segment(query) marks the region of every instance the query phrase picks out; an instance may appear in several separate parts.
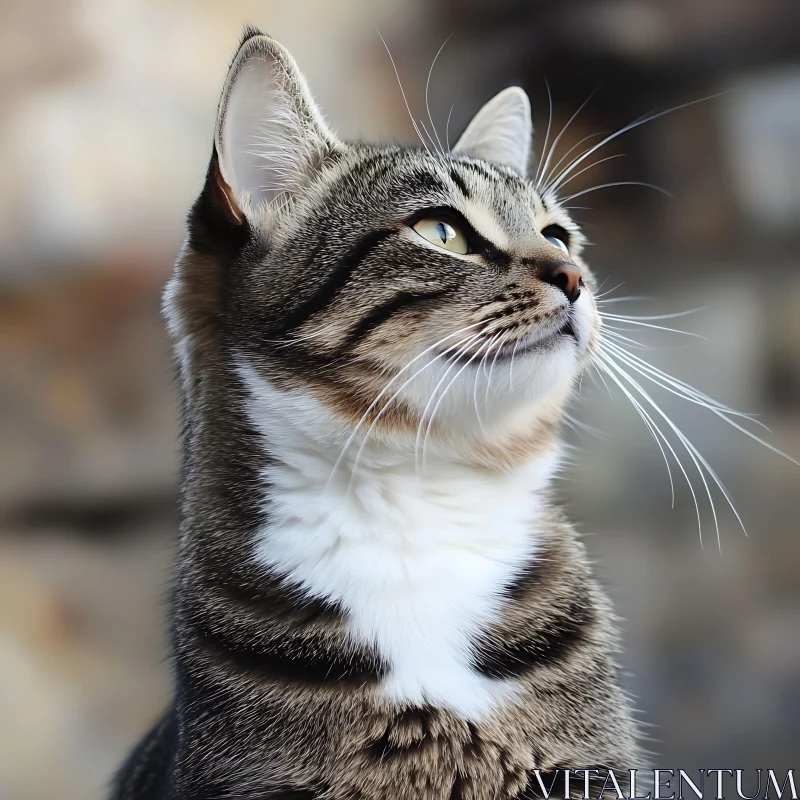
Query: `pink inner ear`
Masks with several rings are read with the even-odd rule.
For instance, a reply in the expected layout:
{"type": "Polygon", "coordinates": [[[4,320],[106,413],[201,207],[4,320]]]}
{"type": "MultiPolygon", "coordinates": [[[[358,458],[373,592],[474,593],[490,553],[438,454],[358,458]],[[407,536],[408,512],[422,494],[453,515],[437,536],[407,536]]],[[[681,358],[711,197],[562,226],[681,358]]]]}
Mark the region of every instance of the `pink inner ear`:
{"type": "Polygon", "coordinates": [[[276,129],[276,118],[287,116],[285,107],[287,103],[275,86],[275,63],[262,57],[253,56],[247,59],[236,71],[226,97],[217,137],[217,143],[221,176],[229,188],[231,196],[239,207],[243,197],[250,194],[254,207],[263,199],[269,202],[273,197],[274,188],[280,184],[278,159],[287,160],[288,144],[285,130],[276,129]]]}
{"type": "Polygon", "coordinates": [[[232,189],[225,180],[220,169],[219,162],[219,158],[215,148],[213,159],[213,186],[215,199],[233,224],[240,225],[244,222],[244,216],[234,196],[232,189]]]}
{"type": "Polygon", "coordinates": [[[302,75],[290,55],[276,43],[263,36],[248,41],[232,68],[227,82],[215,139],[221,175],[230,190],[225,194],[233,200],[240,213],[299,193],[318,164],[318,156],[335,145],[335,138],[325,125],[302,75]]]}

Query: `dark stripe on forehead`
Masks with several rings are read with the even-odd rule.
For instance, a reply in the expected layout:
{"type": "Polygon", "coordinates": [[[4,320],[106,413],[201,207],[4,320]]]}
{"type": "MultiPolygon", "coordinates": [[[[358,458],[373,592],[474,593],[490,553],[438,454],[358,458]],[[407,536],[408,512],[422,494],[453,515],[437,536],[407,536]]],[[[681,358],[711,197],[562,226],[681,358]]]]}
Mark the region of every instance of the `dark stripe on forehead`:
{"type": "Polygon", "coordinates": [[[479,163],[464,161],[458,163],[462,167],[472,171],[487,180],[494,181],[501,179],[507,179],[507,176],[500,172],[492,169],[488,163],[479,163]]]}
{"type": "MultiPolygon", "coordinates": [[[[410,163],[400,160],[397,153],[381,152],[367,155],[364,159],[354,164],[349,172],[342,177],[350,191],[354,191],[353,187],[365,185],[363,191],[381,187],[393,197],[399,194],[415,196],[421,194],[429,195],[433,194],[444,195],[448,194],[449,187],[444,184],[434,168],[428,168],[417,163],[410,163]]],[[[336,185],[332,188],[336,192],[336,185]]]]}
{"type": "Polygon", "coordinates": [[[344,347],[350,347],[356,344],[363,338],[384,323],[398,312],[418,305],[427,301],[438,299],[446,295],[451,290],[443,288],[433,290],[403,291],[397,293],[383,303],[375,306],[357,323],[353,327],[348,334],[344,347]]]}
{"type": "Polygon", "coordinates": [[[458,161],[458,165],[472,171],[485,179],[494,183],[499,183],[508,188],[513,188],[517,190],[524,190],[530,186],[530,182],[525,177],[518,174],[506,171],[489,162],[475,163],[477,162],[458,161]]]}
{"type": "Polygon", "coordinates": [[[353,165],[349,172],[342,176],[350,188],[355,183],[365,182],[370,184],[385,177],[391,171],[391,165],[385,154],[371,153],[362,160],[353,165]]]}
{"type": "Polygon", "coordinates": [[[447,188],[440,178],[432,172],[422,169],[416,169],[408,174],[401,174],[394,186],[396,192],[403,193],[409,193],[416,195],[423,193],[427,195],[438,195],[445,196],[449,194],[447,188]]]}
{"type": "MultiPolygon", "coordinates": [[[[301,325],[313,315],[326,308],[346,284],[352,274],[377,246],[393,233],[394,229],[380,229],[366,234],[333,269],[328,277],[316,291],[289,314],[275,333],[285,333],[301,325]]],[[[308,261],[313,264],[320,251],[322,245],[318,245],[308,261]]]]}
{"type": "Polygon", "coordinates": [[[468,187],[454,166],[451,166],[449,173],[451,178],[456,185],[467,199],[471,199],[472,195],[468,187]]]}

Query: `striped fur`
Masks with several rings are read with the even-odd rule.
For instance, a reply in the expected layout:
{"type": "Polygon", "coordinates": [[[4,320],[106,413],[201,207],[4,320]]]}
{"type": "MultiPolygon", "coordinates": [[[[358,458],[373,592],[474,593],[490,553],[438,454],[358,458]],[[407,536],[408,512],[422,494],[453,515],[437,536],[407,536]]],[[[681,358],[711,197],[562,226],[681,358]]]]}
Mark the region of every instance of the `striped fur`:
{"type": "Polygon", "coordinates": [[[546,488],[558,461],[558,427],[573,385],[592,354],[599,330],[591,274],[581,260],[582,234],[553,197],[543,199],[524,173],[531,144],[527,100],[519,89],[500,95],[478,115],[453,152],[341,143],[326,127],[290,55],[270,38],[248,30],[226,82],[207,182],[190,215],[188,236],[165,296],[165,310],[181,372],[184,416],[181,537],[172,606],[174,705],[133,754],[115,781],[114,798],[292,798],[298,800],[506,800],[539,797],[532,769],[641,767],[628,703],[616,682],[614,617],[587,564],[585,551],[546,488]],[[456,255],[422,238],[412,227],[421,216],[443,215],[468,232],[472,252],[456,255]],[[570,261],[584,271],[580,295],[572,302],[547,275],[565,256],[545,238],[548,229],[567,241],[570,261]]]}

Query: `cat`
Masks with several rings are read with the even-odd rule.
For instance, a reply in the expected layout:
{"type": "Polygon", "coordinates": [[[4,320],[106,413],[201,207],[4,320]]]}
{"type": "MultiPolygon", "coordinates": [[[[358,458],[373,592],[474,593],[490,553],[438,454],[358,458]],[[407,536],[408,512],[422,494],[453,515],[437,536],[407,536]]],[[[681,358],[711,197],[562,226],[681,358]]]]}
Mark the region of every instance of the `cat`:
{"type": "Polygon", "coordinates": [[[618,642],[611,606],[592,574],[585,549],[547,488],[560,463],[559,430],[575,383],[592,358],[601,328],[594,277],[581,256],[585,237],[555,195],[527,176],[533,135],[529,99],[519,87],[503,90],[479,111],[450,152],[435,141],[418,148],[344,143],[329,130],[292,56],[271,37],[247,28],[224,84],[206,182],[188,217],[188,236],[165,294],[164,308],[180,371],[183,416],[182,523],[172,602],[172,634],[175,692],[172,708],[138,746],[114,780],[114,799],[289,798],[296,800],[520,800],[542,796],[560,769],[596,769],[591,792],[600,794],[602,770],[643,767],[631,705],[616,679],[618,642]]]}

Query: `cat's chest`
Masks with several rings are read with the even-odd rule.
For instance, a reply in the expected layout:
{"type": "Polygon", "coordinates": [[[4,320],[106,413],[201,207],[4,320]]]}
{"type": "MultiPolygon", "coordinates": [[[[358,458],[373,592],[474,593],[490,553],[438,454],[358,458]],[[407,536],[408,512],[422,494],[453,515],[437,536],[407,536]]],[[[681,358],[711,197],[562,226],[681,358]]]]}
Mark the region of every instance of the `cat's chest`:
{"type": "Polygon", "coordinates": [[[477,636],[497,619],[507,588],[536,554],[540,502],[530,486],[530,475],[512,476],[501,481],[463,471],[440,470],[422,480],[414,472],[397,469],[376,472],[353,485],[318,486],[307,469],[302,477],[284,465],[270,470],[270,521],[262,531],[255,556],[309,593],[335,602],[346,611],[349,633],[358,641],[376,649],[390,670],[379,688],[387,697],[406,704],[444,706],[465,719],[481,719],[514,694],[512,685],[480,675],[472,665],[472,648],[477,636]]]}

